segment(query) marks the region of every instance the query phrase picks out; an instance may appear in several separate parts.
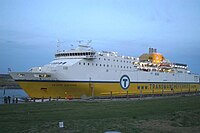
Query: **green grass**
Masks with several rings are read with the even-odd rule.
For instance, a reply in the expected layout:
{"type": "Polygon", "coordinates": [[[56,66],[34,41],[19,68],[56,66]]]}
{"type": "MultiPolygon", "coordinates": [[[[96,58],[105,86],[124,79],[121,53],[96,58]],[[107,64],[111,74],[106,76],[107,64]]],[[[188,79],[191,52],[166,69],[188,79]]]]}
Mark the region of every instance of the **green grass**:
{"type": "Polygon", "coordinates": [[[119,131],[124,133],[141,132],[200,132],[200,96],[191,96],[189,97],[179,97],[159,99],[141,100],[117,101],[76,102],[78,101],[70,102],[54,102],[56,101],[41,103],[28,103],[22,104],[4,105],[0,105],[0,132],[22,132],[20,133],[27,132],[45,132],[43,133],[49,132],[56,133],[54,132],[85,133],[101,133],[112,130],[119,131]],[[58,121],[63,121],[65,128],[58,128],[58,121]]]}

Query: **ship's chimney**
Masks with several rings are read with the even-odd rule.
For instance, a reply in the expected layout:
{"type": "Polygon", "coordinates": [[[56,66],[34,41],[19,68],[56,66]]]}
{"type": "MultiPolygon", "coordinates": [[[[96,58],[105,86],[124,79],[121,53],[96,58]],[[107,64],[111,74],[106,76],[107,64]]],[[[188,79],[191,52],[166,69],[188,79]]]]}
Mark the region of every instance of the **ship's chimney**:
{"type": "Polygon", "coordinates": [[[154,49],[154,53],[157,53],[157,49],[154,49]]]}
{"type": "Polygon", "coordinates": [[[149,54],[152,54],[154,52],[153,49],[154,48],[149,48],[149,54]]]}
{"type": "Polygon", "coordinates": [[[149,48],[149,54],[151,54],[151,48],[149,48]]]}

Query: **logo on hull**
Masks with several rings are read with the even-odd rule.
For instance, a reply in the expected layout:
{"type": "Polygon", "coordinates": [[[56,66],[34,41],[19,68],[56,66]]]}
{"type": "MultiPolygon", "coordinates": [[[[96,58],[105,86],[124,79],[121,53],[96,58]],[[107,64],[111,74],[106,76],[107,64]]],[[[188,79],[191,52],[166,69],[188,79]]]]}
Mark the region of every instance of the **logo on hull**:
{"type": "Polygon", "coordinates": [[[129,85],[130,87],[130,79],[127,75],[123,75],[120,80],[120,84],[123,90],[124,88],[124,90],[128,89],[129,85]]]}

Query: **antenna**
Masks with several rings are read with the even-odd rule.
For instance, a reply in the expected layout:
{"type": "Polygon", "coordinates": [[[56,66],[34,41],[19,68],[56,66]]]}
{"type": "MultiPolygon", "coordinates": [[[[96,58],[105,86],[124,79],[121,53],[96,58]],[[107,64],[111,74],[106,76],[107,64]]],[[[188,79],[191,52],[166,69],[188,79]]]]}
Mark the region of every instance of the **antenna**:
{"type": "Polygon", "coordinates": [[[59,52],[60,42],[59,38],[58,40],[57,38],[57,52],[59,52]]]}
{"type": "Polygon", "coordinates": [[[88,40],[87,45],[89,45],[92,41],[93,40],[88,40]]]}
{"type": "Polygon", "coordinates": [[[62,43],[58,38],[57,41],[57,52],[59,52],[60,45],[66,41],[62,41],[62,43]]]}
{"type": "Polygon", "coordinates": [[[81,40],[76,41],[80,44],[84,41],[82,40],[81,40]]]}

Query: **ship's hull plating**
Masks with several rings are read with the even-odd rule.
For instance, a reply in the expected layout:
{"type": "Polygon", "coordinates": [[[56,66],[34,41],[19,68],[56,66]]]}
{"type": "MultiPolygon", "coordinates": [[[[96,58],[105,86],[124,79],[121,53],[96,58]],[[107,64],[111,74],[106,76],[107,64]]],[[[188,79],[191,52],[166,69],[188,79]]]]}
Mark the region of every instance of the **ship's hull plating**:
{"type": "Polygon", "coordinates": [[[120,96],[130,95],[133,96],[143,94],[169,94],[195,92],[199,91],[199,84],[197,83],[187,82],[189,83],[183,82],[185,83],[179,82],[180,83],[174,82],[131,82],[129,87],[127,89],[123,89],[120,84],[120,82],[92,81],[58,81],[28,80],[18,80],[17,82],[25,91],[31,98],[59,98],[57,97],[64,98],[71,98],[92,97],[101,97],[120,96]]]}

